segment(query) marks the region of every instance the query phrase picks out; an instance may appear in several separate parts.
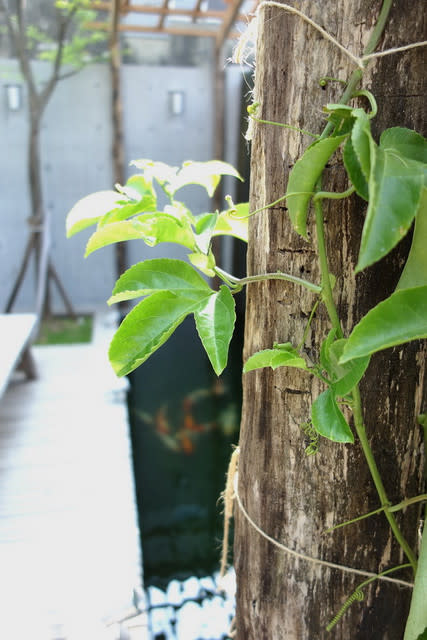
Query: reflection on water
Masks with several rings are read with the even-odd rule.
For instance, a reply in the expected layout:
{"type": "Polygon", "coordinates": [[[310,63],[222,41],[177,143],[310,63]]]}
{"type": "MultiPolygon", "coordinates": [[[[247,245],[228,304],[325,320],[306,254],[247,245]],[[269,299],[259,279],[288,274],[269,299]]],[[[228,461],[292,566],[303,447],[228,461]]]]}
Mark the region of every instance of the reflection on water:
{"type": "Polygon", "coordinates": [[[214,374],[200,344],[192,319],[188,319],[159,351],[131,375],[131,390],[129,399],[136,488],[143,556],[144,584],[165,588],[173,578],[184,579],[189,576],[207,576],[218,568],[220,543],[222,534],[221,508],[217,501],[224,487],[225,475],[233,444],[237,443],[240,418],[241,345],[238,334],[233,340],[229,367],[220,379],[214,374]]]}
{"type": "Polygon", "coordinates": [[[183,581],[172,580],[165,591],[153,586],[149,587],[141,597],[138,603],[139,614],[131,617],[122,624],[122,629],[126,630],[128,635],[124,634],[125,639],[134,640],[226,640],[230,638],[229,632],[233,624],[234,612],[235,580],[234,573],[231,569],[222,580],[218,581],[218,574],[199,578],[191,577],[183,581]]]}

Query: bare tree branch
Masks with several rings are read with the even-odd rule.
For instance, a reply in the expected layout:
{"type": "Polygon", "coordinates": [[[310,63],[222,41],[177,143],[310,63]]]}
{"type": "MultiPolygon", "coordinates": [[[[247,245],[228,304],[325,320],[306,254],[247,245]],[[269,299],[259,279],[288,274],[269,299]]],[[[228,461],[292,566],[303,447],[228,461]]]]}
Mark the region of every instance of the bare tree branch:
{"type": "Polygon", "coordinates": [[[57,41],[58,45],[53,65],[51,76],[46,86],[40,94],[40,96],[43,106],[47,103],[57,83],[61,78],[60,73],[63,57],[65,43],[68,30],[77,11],[77,6],[74,6],[64,18],[57,9],[59,28],[58,27],[57,41]]]}
{"type": "Polygon", "coordinates": [[[26,50],[26,42],[25,25],[23,5],[23,0],[17,0],[17,28],[14,24],[10,12],[6,5],[5,0],[0,0],[0,7],[4,13],[9,36],[17,52],[21,71],[28,86],[29,91],[33,99],[37,96],[37,92],[32,69],[26,50]]]}

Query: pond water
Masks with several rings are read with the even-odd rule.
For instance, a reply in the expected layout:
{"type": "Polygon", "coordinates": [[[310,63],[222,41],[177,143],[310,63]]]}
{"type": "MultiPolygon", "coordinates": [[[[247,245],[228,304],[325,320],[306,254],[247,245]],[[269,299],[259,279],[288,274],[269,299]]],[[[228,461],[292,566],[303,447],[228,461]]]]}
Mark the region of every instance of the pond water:
{"type": "MultiPolygon", "coordinates": [[[[241,332],[238,327],[230,349],[229,366],[220,378],[215,375],[205,354],[191,318],[186,320],[163,346],[130,376],[129,408],[135,480],[143,561],[144,587],[157,589],[169,594],[170,585],[177,581],[184,585],[191,578],[207,579],[218,570],[222,535],[222,507],[218,500],[225,484],[225,476],[233,445],[237,444],[240,419],[241,399],[241,332]]],[[[224,636],[207,636],[216,640],[224,636]]]]}

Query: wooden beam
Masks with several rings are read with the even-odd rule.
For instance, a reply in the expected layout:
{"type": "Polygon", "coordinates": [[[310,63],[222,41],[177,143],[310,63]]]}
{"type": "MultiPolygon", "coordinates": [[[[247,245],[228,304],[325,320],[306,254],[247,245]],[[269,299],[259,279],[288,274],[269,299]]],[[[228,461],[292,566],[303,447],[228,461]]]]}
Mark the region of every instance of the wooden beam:
{"type": "MultiPolygon", "coordinates": [[[[158,29],[160,30],[163,28],[166,15],[165,13],[162,13],[160,16],[158,23],[158,29]]],[[[168,10],[169,0],[164,0],[162,8],[162,10],[167,12],[168,10]]]]}
{"type": "Polygon", "coordinates": [[[240,8],[243,3],[243,0],[231,0],[229,6],[224,15],[224,19],[222,24],[216,36],[216,50],[220,51],[225,41],[229,36],[229,34],[236,20],[239,13],[240,8]]]}
{"type": "MultiPolygon", "coordinates": [[[[206,37],[217,38],[217,31],[212,29],[212,30],[188,27],[178,28],[180,27],[164,27],[160,30],[157,26],[150,27],[146,27],[138,25],[134,25],[120,24],[118,30],[121,32],[146,33],[161,35],[179,35],[197,37],[206,37]]],[[[105,22],[89,22],[85,24],[85,28],[96,30],[105,31],[109,31],[109,24],[105,22]]],[[[236,39],[241,35],[237,32],[230,32],[227,37],[236,39]]]]}
{"type": "MultiPolygon", "coordinates": [[[[187,16],[190,18],[211,18],[221,20],[224,18],[225,12],[217,10],[211,10],[203,11],[196,7],[194,10],[190,9],[180,9],[151,6],[137,5],[132,5],[124,11],[127,13],[135,13],[159,15],[166,14],[169,16],[187,16]]],[[[106,11],[111,11],[111,2],[100,1],[91,3],[91,8],[106,11]]],[[[236,21],[248,18],[245,14],[240,14],[236,17],[236,21]]]]}
{"type": "Polygon", "coordinates": [[[192,13],[192,21],[193,23],[196,21],[197,15],[200,11],[201,5],[203,0],[197,0],[197,2],[192,13]]]}

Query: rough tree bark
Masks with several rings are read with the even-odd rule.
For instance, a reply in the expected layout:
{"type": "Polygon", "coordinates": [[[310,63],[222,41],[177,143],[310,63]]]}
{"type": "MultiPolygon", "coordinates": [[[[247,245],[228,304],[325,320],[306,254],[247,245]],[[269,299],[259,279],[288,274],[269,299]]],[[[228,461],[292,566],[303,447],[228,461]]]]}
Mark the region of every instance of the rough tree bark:
{"type": "MultiPolygon", "coordinates": [[[[384,516],[379,515],[323,536],[325,528],[380,507],[360,446],[334,444],[322,438],[318,454],[308,457],[300,424],[309,419],[311,403],[323,389],[318,380],[292,369],[259,370],[244,375],[243,411],[240,442],[239,495],[252,518],[268,535],[310,556],[376,572],[405,561],[384,516]]],[[[410,599],[410,590],[378,581],[365,590],[365,601],[352,606],[330,634],[324,628],[362,578],[315,566],[287,556],[258,535],[236,507],[235,560],[237,575],[237,640],[317,640],[325,638],[401,640],[410,599]]],[[[345,56],[300,19],[274,7],[265,7],[260,14],[258,40],[255,95],[263,119],[288,123],[319,133],[322,128],[322,105],[338,101],[342,88],[335,82],[322,91],[318,81],[323,75],[347,79],[352,68],[345,56]]],[[[422,433],[415,416],[425,409],[425,344],[413,343],[402,348],[391,349],[373,357],[361,390],[367,431],[392,504],[421,492],[423,487],[422,433]]],[[[356,195],[346,200],[325,205],[326,230],[331,272],[336,275],[335,297],[346,335],[365,312],[393,291],[409,244],[409,237],[388,258],[354,278],[352,273],[357,257],[365,205],[356,195]]],[[[308,291],[283,282],[256,283],[248,286],[244,357],[278,342],[299,342],[315,299],[308,291]]],[[[376,94],[380,110],[373,126],[375,135],[390,126],[401,125],[424,132],[423,48],[376,60],[369,68],[362,83],[376,94]]],[[[250,219],[248,274],[283,271],[319,282],[319,267],[313,243],[306,243],[292,231],[284,206],[273,206],[250,219]]],[[[251,211],[272,202],[285,193],[289,170],[311,141],[307,136],[260,123],[253,132],[251,172],[251,211]]],[[[354,53],[362,53],[381,7],[380,0],[304,0],[295,4],[354,53]]],[[[425,39],[422,0],[395,0],[379,48],[387,48],[425,39]]],[[[306,341],[307,354],[315,355],[330,327],[324,309],[320,305],[306,341]]],[[[397,517],[409,542],[415,548],[420,511],[415,505],[397,517]]],[[[342,165],[337,160],[327,171],[324,188],[341,192],[347,185],[342,165]]]]}

